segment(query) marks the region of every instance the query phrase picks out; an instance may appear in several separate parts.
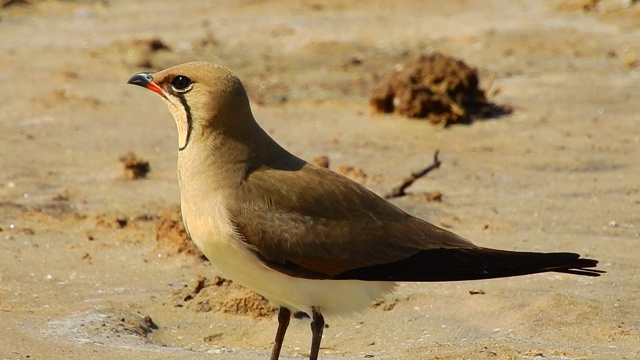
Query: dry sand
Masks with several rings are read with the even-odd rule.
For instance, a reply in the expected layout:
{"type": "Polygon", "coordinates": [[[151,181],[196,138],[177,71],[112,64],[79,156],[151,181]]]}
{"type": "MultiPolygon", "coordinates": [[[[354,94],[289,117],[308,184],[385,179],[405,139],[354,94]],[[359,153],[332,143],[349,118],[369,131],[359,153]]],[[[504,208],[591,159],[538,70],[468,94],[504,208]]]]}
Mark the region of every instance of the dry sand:
{"type": "MultiPolygon", "coordinates": [[[[189,248],[177,220],[176,133],[171,117],[155,95],[125,84],[132,74],[193,60],[212,60],[234,69],[247,86],[258,121],[283,145],[307,160],[327,155],[333,168],[352,169],[362,183],[383,195],[411,172],[428,165],[436,148],[441,152],[442,166],[409,189],[410,195],[394,200],[395,205],[489,247],[541,251],[574,251],[600,260],[606,275],[595,279],[555,273],[490,281],[400,285],[398,292],[366,313],[343,319],[329,319],[320,358],[328,359],[640,359],[640,312],[638,262],[640,245],[640,5],[617,9],[614,1],[313,1],[37,1],[30,6],[15,2],[0,11],[0,359],[266,359],[276,327],[269,305],[242,289],[215,278],[215,267],[189,248]],[[367,98],[379,79],[410,56],[435,51],[454,56],[479,69],[483,86],[492,88],[494,102],[514,107],[512,115],[439,129],[424,121],[371,113],[367,98]],[[138,180],[125,180],[121,157],[131,152],[149,163],[150,173],[138,180]],[[442,202],[429,202],[423,193],[441,191],[442,202]]],[[[308,319],[293,320],[283,351],[284,359],[300,358],[309,351],[308,319]]]]}

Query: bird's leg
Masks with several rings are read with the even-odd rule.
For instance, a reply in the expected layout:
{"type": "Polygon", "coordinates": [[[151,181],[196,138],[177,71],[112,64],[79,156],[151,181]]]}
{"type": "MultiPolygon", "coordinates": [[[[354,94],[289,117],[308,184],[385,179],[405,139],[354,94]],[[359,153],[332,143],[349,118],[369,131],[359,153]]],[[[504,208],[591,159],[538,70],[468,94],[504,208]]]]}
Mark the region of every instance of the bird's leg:
{"type": "Polygon", "coordinates": [[[311,324],[312,336],[312,342],[311,347],[310,356],[309,360],[317,360],[324,327],[325,323],[322,315],[317,307],[312,307],[312,320],[311,324]]]}
{"type": "Polygon", "coordinates": [[[286,331],[290,322],[291,315],[291,311],[287,308],[280,306],[278,314],[278,326],[271,355],[270,360],[278,360],[286,331]]]}

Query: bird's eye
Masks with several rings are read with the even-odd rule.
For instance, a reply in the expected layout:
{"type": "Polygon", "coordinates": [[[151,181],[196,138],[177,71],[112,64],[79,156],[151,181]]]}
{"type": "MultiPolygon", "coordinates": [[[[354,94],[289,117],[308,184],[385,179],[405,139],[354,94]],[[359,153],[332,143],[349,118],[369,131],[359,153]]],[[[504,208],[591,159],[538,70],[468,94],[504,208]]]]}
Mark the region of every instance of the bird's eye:
{"type": "Polygon", "coordinates": [[[183,75],[178,75],[171,80],[171,85],[173,90],[179,93],[183,93],[188,91],[192,88],[193,84],[192,80],[189,78],[183,75]]]}

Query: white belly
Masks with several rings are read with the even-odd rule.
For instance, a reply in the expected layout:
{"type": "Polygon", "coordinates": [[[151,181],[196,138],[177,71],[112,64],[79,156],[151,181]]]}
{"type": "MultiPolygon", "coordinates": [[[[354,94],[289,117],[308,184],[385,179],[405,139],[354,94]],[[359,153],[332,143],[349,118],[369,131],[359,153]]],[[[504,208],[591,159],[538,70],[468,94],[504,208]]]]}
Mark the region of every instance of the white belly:
{"type": "Polygon", "coordinates": [[[292,277],[272,269],[262,263],[241,244],[236,239],[220,239],[199,241],[202,245],[203,252],[224,276],[247,288],[259,293],[277,305],[284,306],[294,311],[303,311],[309,314],[312,306],[319,308],[323,315],[329,316],[336,315],[345,315],[352,312],[364,310],[371,305],[372,301],[383,297],[395,288],[395,284],[388,282],[370,282],[354,280],[315,280],[292,277]]]}

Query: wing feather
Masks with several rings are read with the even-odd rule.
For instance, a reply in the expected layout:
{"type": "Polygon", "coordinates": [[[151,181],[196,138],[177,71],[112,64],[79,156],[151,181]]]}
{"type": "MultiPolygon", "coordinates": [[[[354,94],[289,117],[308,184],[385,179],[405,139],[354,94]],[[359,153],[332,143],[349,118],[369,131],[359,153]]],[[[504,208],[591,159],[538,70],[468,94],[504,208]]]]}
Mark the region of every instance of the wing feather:
{"type": "Polygon", "coordinates": [[[448,248],[477,248],[472,243],[452,233],[434,226],[404,212],[360,185],[340,175],[323,168],[305,164],[302,168],[292,171],[263,167],[251,173],[238,188],[229,212],[238,232],[250,248],[269,266],[294,276],[323,279],[336,277],[346,271],[390,263],[406,259],[424,250],[448,248]]]}

